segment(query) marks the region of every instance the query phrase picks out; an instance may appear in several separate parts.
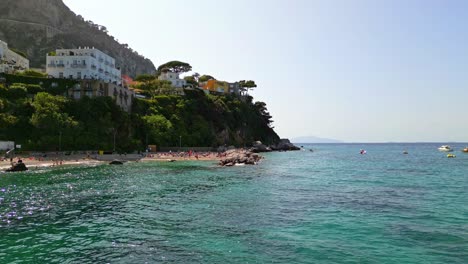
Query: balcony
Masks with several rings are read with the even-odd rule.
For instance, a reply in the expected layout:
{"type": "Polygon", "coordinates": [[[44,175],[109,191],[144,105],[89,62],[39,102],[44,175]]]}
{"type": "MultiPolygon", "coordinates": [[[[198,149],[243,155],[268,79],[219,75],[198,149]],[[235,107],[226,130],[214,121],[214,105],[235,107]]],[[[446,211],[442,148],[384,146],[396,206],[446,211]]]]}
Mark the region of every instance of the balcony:
{"type": "Polygon", "coordinates": [[[86,68],[87,65],[85,64],[71,64],[71,67],[74,68],[86,68]]]}
{"type": "Polygon", "coordinates": [[[56,67],[60,68],[64,68],[65,66],[65,64],[61,63],[57,64],[56,63],[56,67]]]}
{"type": "Polygon", "coordinates": [[[47,67],[52,68],[54,68],[58,66],[54,63],[55,64],[48,64],[47,67]]]}

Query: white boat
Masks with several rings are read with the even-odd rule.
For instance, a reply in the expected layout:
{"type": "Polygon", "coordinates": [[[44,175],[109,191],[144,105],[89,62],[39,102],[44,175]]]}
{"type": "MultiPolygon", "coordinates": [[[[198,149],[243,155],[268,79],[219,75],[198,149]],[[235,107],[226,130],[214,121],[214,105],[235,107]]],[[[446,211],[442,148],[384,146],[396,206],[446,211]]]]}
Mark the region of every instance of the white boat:
{"type": "Polygon", "coordinates": [[[440,147],[439,146],[438,150],[444,152],[452,152],[453,150],[451,147],[447,145],[444,145],[440,147]]]}

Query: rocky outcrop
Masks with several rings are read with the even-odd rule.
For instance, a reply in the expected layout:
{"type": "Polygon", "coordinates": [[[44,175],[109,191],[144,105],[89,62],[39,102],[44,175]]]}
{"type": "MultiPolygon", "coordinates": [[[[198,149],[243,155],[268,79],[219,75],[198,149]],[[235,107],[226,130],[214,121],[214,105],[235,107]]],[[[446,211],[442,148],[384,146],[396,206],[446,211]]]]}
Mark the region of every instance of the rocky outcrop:
{"type": "Polygon", "coordinates": [[[117,160],[113,160],[113,161],[108,164],[111,165],[122,165],[125,163],[123,161],[117,160]]]}
{"type": "Polygon", "coordinates": [[[222,158],[219,163],[220,166],[224,166],[228,167],[238,165],[256,165],[262,158],[261,156],[248,150],[238,149],[236,150],[230,150],[226,152],[225,153],[225,157],[222,158]]]}
{"type": "Polygon", "coordinates": [[[298,147],[291,143],[289,139],[281,139],[279,143],[271,146],[271,149],[275,151],[297,151],[301,149],[301,148],[298,147]]]}
{"type": "Polygon", "coordinates": [[[289,141],[289,139],[281,139],[278,144],[274,144],[270,146],[268,146],[264,145],[261,141],[257,141],[253,143],[253,147],[250,150],[253,152],[258,153],[276,151],[295,151],[300,150],[300,148],[296,146],[289,141]]]}
{"type": "Polygon", "coordinates": [[[271,152],[272,150],[271,148],[265,145],[260,141],[257,141],[253,143],[253,147],[251,149],[252,152],[257,153],[267,152],[271,152]]]}
{"type": "Polygon", "coordinates": [[[10,47],[23,51],[27,54],[32,68],[45,68],[46,58],[46,54],[57,49],[62,48],[95,47],[115,58],[117,66],[121,68],[123,73],[134,77],[139,74],[147,73],[148,74],[155,73],[156,70],[152,62],[131,49],[128,45],[119,43],[113,36],[109,35],[106,28],[95,24],[74,13],[60,0],[2,0],[2,6],[0,9],[0,39],[8,43],[10,47]]]}

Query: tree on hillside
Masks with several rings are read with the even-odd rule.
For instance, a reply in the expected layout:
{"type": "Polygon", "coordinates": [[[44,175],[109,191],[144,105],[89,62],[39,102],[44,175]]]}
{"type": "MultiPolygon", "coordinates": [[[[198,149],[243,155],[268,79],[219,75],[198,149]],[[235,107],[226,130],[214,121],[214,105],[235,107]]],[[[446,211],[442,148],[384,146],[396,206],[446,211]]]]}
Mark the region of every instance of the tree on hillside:
{"type": "Polygon", "coordinates": [[[248,95],[249,90],[252,89],[256,88],[257,86],[255,82],[256,81],[251,80],[245,81],[247,80],[243,80],[239,81],[239,83],[240,86],[242,91],[245,91],[248,95]]]}
{"type": "Polygon", "coordinates": [[[271,115],[268,111],[266,105],[266,103],[262,102],[255,102],[254,106],[258,111],[262,118],[265,122],[267,124],[270,126],[270,125],[273,121],[271,120],[272,116],[271,115]]]}
{"type": "Polygon", "coordinates": [[[149,96],[153,97],[160,94],[164,94],[169,92],[169,91],[173,90],[171,81],[157,80],[159,79],[152,79],[154,80],[143,82],[138,83],[133,86],[133,87],[141,90],[146,92],[149,96]]]}
{"type": "Polygon", "coordinates": [[[158,114],[148,115],[142,118],[144,125],[146,133],[150,138],[150,142],[155,143],[158,145],[163,145],[170,141],[170,137],[173,126],[171,122],[162,115],[158,114]]]}
{"type": "Polygon", "coordinates": [[[198,83],[200,76],[200,74],[196,72],[192,74],[192,76],[198,83]]]}
{"type": "Polygon", "coordinates": [[[210,75],[201,75],[203,76],[199,77],[198,81],[201,82],[205,82],[209,80],[215,80],[217,79],[210,75]]]}
{"type": "Polygon", "coordinates": [[[157,70],[160,74],[163,70],[167,70],[171,72],[180,74],[181,73],[189,72],[192,70],[192,66],[189,64],[184,62],[178,61],[172,61],[168,62],[159,66],[157,70]]]}
{"type": "Polygon", "coordinates": [[[64,109],[66,102],[66,98],[59,96],[54,96],[44,92],[42,92],[37,94],[32,104],[35,110],[34,114],[32,115],[30,120],[31,124],[37,128],[51,131],[58,132],[63,129],[72,128],[77,125],[77,122],[66,113],[65,114],[64,109]]]}
{"type": "Polygon", "coordinates": [[[141,82],[149,82],[157,79],[157,77],[153,75],[147,74],[141,74],[143,75],[138,75],[134,80],[134,81],[141,82]]]}
{"type": "Polygon", "coordinates": [[[192,87],[198,87],[199,84],[198,83],[194,76],[187,76],[185,78],[184,76],[184,80],[188,83],[187,84],[194,86],[192,87]]]}

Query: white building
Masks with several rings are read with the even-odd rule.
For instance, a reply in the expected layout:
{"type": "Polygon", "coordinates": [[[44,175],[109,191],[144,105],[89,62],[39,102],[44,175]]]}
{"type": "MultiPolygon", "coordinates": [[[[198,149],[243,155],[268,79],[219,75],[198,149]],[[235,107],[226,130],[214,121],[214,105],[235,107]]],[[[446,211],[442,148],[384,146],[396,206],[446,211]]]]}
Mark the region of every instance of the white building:
{"type": "Polygon", "coordinates": [[[82,48],[77,49],[59,49],[53,54],[47,55],[47,60],[46,71],[48,75],[57,78],[79,79],[88,80],[99,80],[120,85],[122,82],[120,69],[117,68],[115,64],[115,59],[95,48],[82,48]]]}
{"type": "Polygon", "coordinates": [[[186,86],[187,84],[186,80],[180,78],[178,73],[168,72],[170,71],[163,71],[158,78],[160,80],[169,81],[171,82],[173,87],[178,88],[182,88],[186,86]]]}
{"type": "Polygon", "coordinates": [[[29,60],[9,49],[7,43],[4,42],[0,40],[0,74],[1,72],[8,73],[13,73],[17,71],[23,71],[29,69],[29,60]]]}

